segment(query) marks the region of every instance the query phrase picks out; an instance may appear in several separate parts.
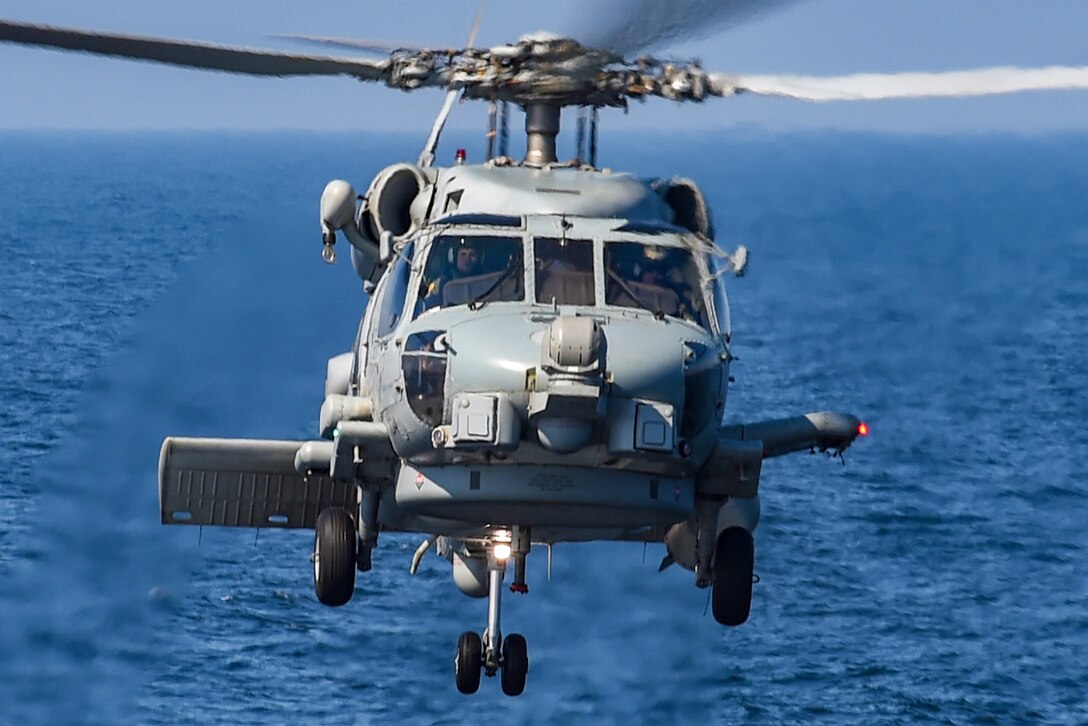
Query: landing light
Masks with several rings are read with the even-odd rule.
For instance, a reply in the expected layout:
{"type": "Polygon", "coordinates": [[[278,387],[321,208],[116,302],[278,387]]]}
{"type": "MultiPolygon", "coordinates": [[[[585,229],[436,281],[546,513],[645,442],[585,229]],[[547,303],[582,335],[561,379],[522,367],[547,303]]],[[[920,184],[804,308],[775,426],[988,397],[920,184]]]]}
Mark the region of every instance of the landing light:
{"type": "Polygon", "coordinates": [[[492,537],[493,546],[492,553],[496,561],[501,563],[506,561],[512,555],[512,534],[509,530],[503,529],[494,530],[492,537]]]}
{"type": "Polygon", "coordinates": [[[857,431],[858,435],[864,437],[869,434],[869,426],[863,422],[858,424],[857,431]]]}

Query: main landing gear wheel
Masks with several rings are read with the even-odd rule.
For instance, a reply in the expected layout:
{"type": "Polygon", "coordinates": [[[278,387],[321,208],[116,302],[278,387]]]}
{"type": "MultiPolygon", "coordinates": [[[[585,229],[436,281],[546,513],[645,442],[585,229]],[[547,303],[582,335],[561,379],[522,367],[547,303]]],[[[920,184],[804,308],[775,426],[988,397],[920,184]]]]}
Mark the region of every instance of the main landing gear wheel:
{"type": "Polygon", "coordinates": [[[524,691],[529,664],[527,649],[527,642],[523,636],[515,633],[510,635],[505,638],[502,649],[501,680],[501,686],[504,693],[508,696],[518,696],[524,691]]]}
{"type": "Polygon", "coordinates": [[[712,607],[715,620],[723,625],[736,626],[745,622],[750,615],[754,564],[754,542],[752,536],[746,529],[739,527],[732,527],[722,531],[717,540],[713,568],[712,607]]]}
{"type": "Polygon", "coordinates": [[[469,631],[461,634],[458,643],[455,661],[455,671],[457,690],[464,694],[474,694],[478,689],[481,681],[482,657],[482,644],[480,636],[474,632],[469,631]]]}
{"type": "Polygon", "coordinates": [[[319,601],[328,606],[336,607],[346,604],[352,596],[355,585],[357,535],[354,521],[348,512],[341,508],[328,508],[320,513],[316,522],[314,551],[312,559],[315,592],[319,601]]]}

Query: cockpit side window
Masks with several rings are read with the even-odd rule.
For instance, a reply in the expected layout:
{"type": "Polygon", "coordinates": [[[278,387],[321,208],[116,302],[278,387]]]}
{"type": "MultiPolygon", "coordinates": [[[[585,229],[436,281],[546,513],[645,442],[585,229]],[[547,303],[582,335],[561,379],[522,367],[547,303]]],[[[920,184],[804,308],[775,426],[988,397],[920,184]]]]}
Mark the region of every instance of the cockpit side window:
{"type": "Polygon", "coordinates": [[[403,313],[409,286],[409,278],[411,271],[410,261],[414,246],[408,245],[397,257],[392,267],[388,273],[389,279],[380,291],[377,326],[377,334],[380,339],[392,333],[401,319],[403,313]]]}
{"type": "Polygon", "coordinates": [[[611,305],[640,308],[659,314],[683,319],[709,329],[709,321],[701,290],[699,270],[690,252],[682,248],[643,244],[636,242],[608,242],[604,250],[605,278],[605,304],[611,305]]]}
{"type": "Polygon", "coordinates": [[[438,331],[423,331],[409,336],[405,344],[402,357],[402,368],[404,376],[405,394],[410,407],[420,420],[432,427],[439,426],[442,422],[445,397],[445,383],[447,363],[447,348],[438,341],[442,334],[438,331]]]}
{"type": "Polygon", "coordinates": [[[434,308],[486,302],[519,301],[524,299],[522,238],[461,235],[447,235],[434,240],[423,271],[419,294],[418,314],[434,308]]]}
{"type": "Polygon", "coordinates": [[[546,238],[536,238],[534,242],[535,254],[535,275],[536,301],[541,303],[565,305],[594,305],[593,240],[581,240],[546,238]]]}

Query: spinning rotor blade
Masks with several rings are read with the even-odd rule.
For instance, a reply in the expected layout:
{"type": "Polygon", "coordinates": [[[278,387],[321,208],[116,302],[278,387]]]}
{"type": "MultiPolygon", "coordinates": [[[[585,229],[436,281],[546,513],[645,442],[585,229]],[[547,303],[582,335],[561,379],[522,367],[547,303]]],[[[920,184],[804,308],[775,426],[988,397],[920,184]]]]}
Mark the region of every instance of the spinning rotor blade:
{"type": "Polygon", "coordinates": [[[934,97],[960,97],[989,95],[1038,90],[1088,89],[1088,66],[1073,67],[1053,66],[1041,68],[999,67],[961,71],[878,74],[859,74],[831,77],[784,75],[736,75],[717,73],[708,74],[708,93],[727,97],[741,92],[814,101],[871,100],[934,97]]]}
{"type": "Polygon", "coordinates": [[[474,20],[470,30],[466,44],[466,47],[472,47],[474,44],[481,24],[486,1],[487,0],[480,0],[474,20]]]}
{"type": "Polygon", "coordinates": [[[347,75],[364,80],[383,80],[389,62],[359,59],[312,56],[141,36],[96,32],[0,20],[0,41],[86,52],[103,55],[152,61],[180,66],[262,76],[347,75]]]}
{"type": "MultiPolygon", "coordinates": [[[[292,34],[275,34],[268,37],[302,42],[317,45],[347,49],[360,50],[371,53],[387,55],[394,52],[403,51],[411,53],[440,52],[435,49],[429,49],[422,46],[406,43],[400,43],[367,39],[358,39],[323,36],[292,34]]],[[[484,2],[481,0],[465,47],[470,49],[473,45],[482,19],[484,2]]],[[[454,48],[447,52],[455,52],[454,48]]]]}
{"type": "MultiPolygon", "coordinates": [[[[441,133],[458,94],[458,90],[452,88],[447,92],[446,97],[432,128],[418,161],[419,166],[427,167],[433,164],[437,146],[441,133]]],[[[486,0],[480,0],[475,17],[468,36],[466,47],[471,48],[474,43],[480,27],[486,0]]]]}
{"type": "Polygon", "coordinates": [[[596,28],[583,36],[580,32],[574,34],[592,47],[607,48],[623,55],[629,56],[653,48],[662,48],[675,43],[708,37],[724,29],[731,28],[798,1],[794,0],[673,0],[669,3],[658,0],[608,0],[599,7],[588,20],[579,21],[581,27],[596,28]]]}
{"type": "Polygon", "coordinates": [[[420,52],[427,49],[420,46],[364,39],[338,38],[334,37],[291,34],[275,34],[268,37],[302,42],[311,44],[345,49],[360,50],[371,53],[386,55],[398,51],[420,52]]]}
{"type": "MultiPolygon", "coordinates": [[[[707,73],[696,64],[673,63],[644,57],[630,63],[611,52],[589,48],[569,38],[537,36],[487,50],[396,52],[384,60],[313,56],[139,36],[94,32],[0,20],[0,41],[73,50],[173,64],[180,66],[266,76],[346,75],[406,90],[441,86],[448,94],[420,159],[431,159],[445,120],[459,92],[467,98],[555,106],[625,106],[629,99],[659,96],[678,101],[701,101],[706,96],[729,96],[745,93],[818,101],[977,96],[1037,90],[1088,89],[1088,66],[1031,68],[1000,67],[960,71],[921,73],[858,74],[833,77],[707,73]]],[[[717,17],[734,19],[756,11],[756,0],[733,0],[722,5],[730,11],[717,17]]],[[[479,26],[479,13],[468,40],[470,47],[479,26]]],[[[790,0],[771,0],[770,4],[782,4],[790,0]]]]}

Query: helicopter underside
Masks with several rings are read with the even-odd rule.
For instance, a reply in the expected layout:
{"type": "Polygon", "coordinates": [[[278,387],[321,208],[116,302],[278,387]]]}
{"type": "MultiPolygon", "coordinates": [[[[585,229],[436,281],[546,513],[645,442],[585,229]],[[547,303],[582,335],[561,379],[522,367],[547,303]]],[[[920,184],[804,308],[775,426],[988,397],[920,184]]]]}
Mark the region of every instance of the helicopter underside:
{"type": "Polygon", "coordinates": [[[446,535],[462,536],[496,526],[518,526],[532,528],[534,538],[549,541],[581,541],[598,538],[613,539],[642,538],[658,529],[690,517],[694,508],[695,478],[668,478],[632,471],[608,471],[579,467],[511,466],[474,467],[470,466],[418,467],[403,464],[397,477],[393,499],[384,498],[379,520],[398,530],[416,529],[446,535]]]}

